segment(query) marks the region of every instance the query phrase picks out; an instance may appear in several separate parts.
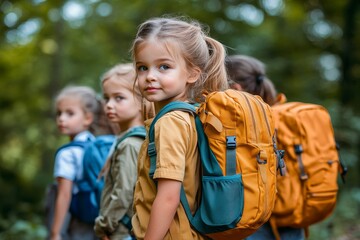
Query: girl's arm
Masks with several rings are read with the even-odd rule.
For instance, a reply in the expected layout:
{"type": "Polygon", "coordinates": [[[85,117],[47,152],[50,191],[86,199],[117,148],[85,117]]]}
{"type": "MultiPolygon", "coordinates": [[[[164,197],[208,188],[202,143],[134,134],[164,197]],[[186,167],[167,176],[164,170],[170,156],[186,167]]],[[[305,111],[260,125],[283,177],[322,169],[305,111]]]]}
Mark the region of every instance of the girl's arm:
{"type": "Polygon", "coordinates": [[[163,239],[170,227],[171,222],[172,222],[177,209],[180,203],[180,197],[181,183],[180,181],[165,179],[158,179],[157,186],[157,193],[151,209],[149,224],[146,232],[144,240],[159,240],[163,239]]]}
{"type": "Polygon", "coordinates": [[[72,186],[73,182],[70,180],[60,177],[59,177],[55,180],[57,180],[58,188],[57,196],[55,205],[55,209],[53,223],[51,231],[51,240],[57,240],[61,239],[61,229],[65,218],[68,211],[72,195],[72,186]]]}

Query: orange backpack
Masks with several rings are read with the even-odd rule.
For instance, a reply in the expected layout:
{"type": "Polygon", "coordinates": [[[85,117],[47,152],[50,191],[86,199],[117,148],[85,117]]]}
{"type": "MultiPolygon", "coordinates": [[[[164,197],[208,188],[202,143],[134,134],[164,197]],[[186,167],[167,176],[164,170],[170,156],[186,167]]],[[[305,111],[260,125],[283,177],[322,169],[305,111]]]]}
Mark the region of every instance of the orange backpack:
{"type": "Polygon", "coordinates": [[[338,171],[341,170],[343,177],[346,173],[346,170],[340,161],[330,116],[327,110],[323,107],[319,105],[297,102],[286,103],[272,106],[277,132],[277,147],[286,151],[284,158],[287,170],[286,175],[278,178],[278,193],[273,212],[270,220],[275,236],[278,236],[276,229],[284,226],[298,228],[305,228],[308,237],[308,226],[324,219],[330,215],[335,208],[338,189],[337,179],[338,171]]]}
{"type": "Polygon", "coordinates": [[[264,223],[268,221],[274,206],[276,190],[277,153],[275,143],[275,131],[271,108],[259,97],[247,93],[230,89],[223,92],[214,92],[207,95],[205,101],[195,110],[194,106],[181,102],[173,102],[164,107],[157,115],[150,126],[149,135],[149,155],[151,160],[150,177],[155,170],[156,166],[156,151],[154,142],[154,127],[156,120],[169,111],[178,110],[188,111],[194,113],[198,136],[198,140],[202,169],[202,197],[197,210],[193,215],[189,209],[185,194],[181,193],[181,202],[194,229],[208,236],[212,239],[222,240],[241,239],[246,237],[254,232],[264,223]]]}

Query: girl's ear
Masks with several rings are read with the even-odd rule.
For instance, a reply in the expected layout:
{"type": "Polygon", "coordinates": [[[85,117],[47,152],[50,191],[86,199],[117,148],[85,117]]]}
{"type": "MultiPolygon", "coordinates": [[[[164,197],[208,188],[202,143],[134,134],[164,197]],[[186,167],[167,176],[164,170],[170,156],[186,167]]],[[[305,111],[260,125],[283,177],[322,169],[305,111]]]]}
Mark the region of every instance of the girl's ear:
{"type": "Polygon", "coordinates": [[[200,68],[196,67],[192,68],[189,72],[187,82],[187,83],[191,83],[190,84],[195,82],[200,78],[201,72],[200,68]]]}
{"type": "Polygon", "coordinates": [[[92,113],[89,112],[85,113],[84,124],[84,125],[89,126],[91,125],[94,120],[94,117],[92,113]]]}

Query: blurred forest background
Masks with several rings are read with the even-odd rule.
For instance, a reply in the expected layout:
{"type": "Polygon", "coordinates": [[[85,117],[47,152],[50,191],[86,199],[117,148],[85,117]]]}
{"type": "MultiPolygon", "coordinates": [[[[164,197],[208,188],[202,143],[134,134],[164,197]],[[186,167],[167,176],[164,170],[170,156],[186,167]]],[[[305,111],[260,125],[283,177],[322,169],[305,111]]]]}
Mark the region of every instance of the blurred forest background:
{"type": "Polygon", "coordinates": [[[229,54],[247,54],[258,58],[267,64],[268,75],[275,83],[279,91],[285,93],[290,101],[302,101],[322,104],[330,111],[337,138],[342,147],[341,154],[350,170],[345,185],[339,181],[340,189],[337,208],[330,218],[310,228],[310,239],[360,239],[360,162],[360,93],[360,0],[340,0],[336,1],[314,0],[182,0],[165,1],[145,0],[76,0],[60,1],[38,0],[0,0],[0,75],[0,239],[44,239],[45,233],[43,225],[43,201],[46,185],[52,182],[53,158],[56,148],[66,141],[56,130],[53,107],[53,96],[63,87],[69,84],[83,84],[92,86],[100,93],[99,77],[116,63],[130,61],[129,49],[138,25],[148,18],[167,14],[184,15],[197,19],[210,27],[210,35],[223,43],[229,54]]]}

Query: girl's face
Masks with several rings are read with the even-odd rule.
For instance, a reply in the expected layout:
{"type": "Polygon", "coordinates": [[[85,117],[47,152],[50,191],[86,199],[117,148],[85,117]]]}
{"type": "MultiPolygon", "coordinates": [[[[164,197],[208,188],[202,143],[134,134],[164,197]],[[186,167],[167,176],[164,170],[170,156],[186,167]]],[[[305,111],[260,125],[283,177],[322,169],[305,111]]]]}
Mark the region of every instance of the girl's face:
{"type": "Polygon", "coordinates": [[[59,130],[62,134],[67,135],[72,139],[79,133],[88,130],[93,120],[93,115],[90,113],[85,113],[82,107],[81,100],[76,97],[65,97],[61,99],[57,102],[56,110],[57,108],[56,120],[57,126],[59,130]]]}
{"type": "Polygon", "coordinates": [[[142,94],[147,100],[154,103],[157,111],[170,102],[178,100],[183,101],[187,100],[187,85],[196,81],[199,75],[195,76],[188,71],[185,60],[181,57],[173,57],[182,55],[176,50],[180,48],[175,44],[170,44],[166,45],[154,39],[150,39],[137,46],[135,54],[136,68],[139,87],[142,94]],[[171,48],[172,54],[167,50],[171,48]]]}
{"type": "Polygon", "coordinates": [[[136,98],[133,93],[133,91],[124,86],[115,76],[103,82],[103,95],[105,102],[105,112],[108,118],[111,122],[119,124],[121,130],[124,131],[134,125],[134,123],[141,119],[141,104],[136,98]]]}

